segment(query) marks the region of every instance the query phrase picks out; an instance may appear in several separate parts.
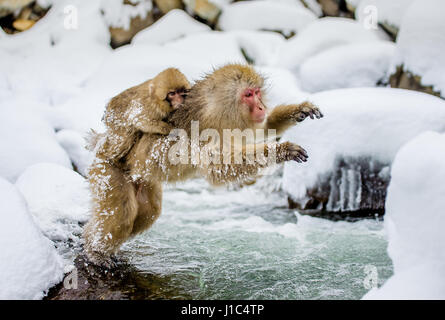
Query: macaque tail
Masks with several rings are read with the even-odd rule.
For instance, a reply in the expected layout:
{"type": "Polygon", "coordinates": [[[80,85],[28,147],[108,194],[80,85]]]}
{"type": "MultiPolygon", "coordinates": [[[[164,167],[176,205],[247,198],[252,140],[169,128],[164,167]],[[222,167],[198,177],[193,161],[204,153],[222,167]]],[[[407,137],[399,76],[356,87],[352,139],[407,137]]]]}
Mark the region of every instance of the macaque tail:
{"type": "Polygon", "coordinates": [[[106,136],[102,133],[99,133],[92,129],[89,130],[91,131],[88,131],[85,137],[85,143],[86,141],[85,148],[89,151],[95,151],[101,139],[105,137],[106,136]]]}

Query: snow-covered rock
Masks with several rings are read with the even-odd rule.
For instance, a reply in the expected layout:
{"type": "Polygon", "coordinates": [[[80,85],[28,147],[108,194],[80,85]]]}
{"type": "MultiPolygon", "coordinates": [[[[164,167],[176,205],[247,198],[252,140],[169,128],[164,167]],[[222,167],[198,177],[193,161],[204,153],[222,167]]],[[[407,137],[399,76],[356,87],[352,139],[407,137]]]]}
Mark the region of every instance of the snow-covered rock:
{"type": "Polygon", "coordinates": [[[2,101],[5,104],[0,107],[0,149],[3,150],[0,160],[0,175],[12,182],[21,174],[26,167],[39,162],[53,162],[71,168],[71,162],[67,154],[57,142],[54,130],[38,110],[39,106],[37,104],[35,110],[30,106],[21,105],[28,102],[17,99],[18,100],[2,101]]]}
{"type": "Polygon", "coordinates": [[[210,31],[210,27],[194,19],[183,10],[175,9],[169,12],[151,26],[141,31],[133,38],[132,43],[137,44],[143,43],[148,44],[162,44],[182,37],[189,34],[207,31],[210,31]]]}
{"type": "Polygon", "coordinates": [[[421,84],[424,86],[432,86],[434,91],[440,92],[443,97],[445,94],[445,54],[445,20],[442,13],[445,12],[445,2],[441,0],[426,0],[424,1],[416,1],[409,7],[404,16],[397,39],[397,49],[395,59],[393,64],[394,68],[393,73],[397,66],[403,66],[404,70],[421,77],[421,84]]]}
{"type": "Polygon", "coordinates": [[[327,17],[318,19],[311,23],[295,37],[291,39],[283,46],[276,62],[277,66],[288,68],[295,72],[306,59],[332,47],[351,43],[366,42],[372,42],[380,40],[379,34],[375,30],[367,29],[360,23],[352,19],[342,18],[327,17]]]}
{"type": "Polygon", "coordinates": [[[84,137],[76,131],[72,130],[64,129],[57,132],[56,135],[57,140],[62,147],[64,148],[78,172],[86,177],[88,168],[94,159],[94,154],[85,148],[86,142],[85,137],[84,137]]]}
{"type": "Polygon", "coordinates": [[[81,228],[78,222],[86,222],[89,216],[89,208],[90,198],[88,189],[88,185],[85,179],[77,173],[59,165],[48,163],[39,163],[26,169],[16,182],[16,186],[23,195],[27,202],[29,209],[40,229],[52,240],[56,241],[72,239],[81,235],[81,228]]]}
{"type": "Polygon", "coordinates": [[[276,1],[246,1],[244,2],[237,2],[225,7],[219,19],[219,27],[223,30],[263,30],[280,31],[286,35],[297,34],[318,17],[313,12],[301,6],[291,5],[276,1]]]}
{"type": "Polygon", "coordinates": [[[267,102],[269,109],[280,104],[293,104],[301,102],[308,99],[310,93],[303,91],[301,88],[298,80],[293,73],[288,70],[282,68],[264,67],[259,66],[254,68],[266,78],[266,86],[267,102]]]}
{"type": "Polygon", "coordinates": [[[102,0],[100,1],[96,1],[100,4],[100,8],[103,13],[103,16],[107,25],[113,27],[118,28],[129,29],[130,25],[131,19],[135,17],[140,17],[144,19],[149,11],[151,11],[153,6],[151,1],[139,0],[134,0],[130,3],[120,0],[102,0]]]}
{"type": "Polygon", "coordinates": [[[237,30],[228,32],[229,35],[234,36],[238,43],[240,49],[242,49],[248,58],[251,59],[256,66],[264,66],[269,65],[275,60],[281,46],[285,44],[286,40],[281,34],[275,32],[242,30],[237,30]]]}
{"type": "Polygon", "coordinates": [[[316,121],[306,120],[288,131],[283,138],[301,145],[308,151],[309,159],[307,163],[287,162],[284,167],[283,186],[298,207],[333,212],[338,212],[383,209],[386,192],[386,185],[390,180],[389,168],[398,149],[405,143],[425,130],[445,131],[445,101],[430,95],[407,90],[384,88],[355,88],[333,90],[314,94],[310,98],[322,111],[326,117],[316,121]]]}
{"type": "Polygon", "coordinates": [[[340,88],[361,87],[372,87],[386,78],[395,51],[395,47],[394,43],[387,41],[378,41],[380,42],[362,43],[357,43],[334,47],[318,54],[306,60],[302,65],[300,71],[300,78],[303,89],[310,92],[314,92],[340,88]]]}
{"type": "Polygon", "coordinates": [[[52,242],[43,235],[34,222],[32,216],[28,211],[26,203],[22,196],[12,184],[0,177],[0,218],[2,222],[0,226],[0,299],[41,299],[49,288],[61,281],[63,277],[63,263],[61,258],[57,253],[52,242]]]}
{"type": "Polygon", "coordinates": [[[385,226],[388,236],[388,253],[393,261],[394,269],[394,275],[379,289],[374,289],[366,295],[364,299],[445,299],[445,236],[444,232],[445,226],[445,134],[440,134],[436,132],[427,132],[420,135],[402,147],[395,157],[391,173],[392,178],[390,183],[386,205],[385,226]]]}
{"type": "Polygon", "coordinates": [[[16,96],[32,96],[33,100],[40,101],[56,105],[64,102],[78,93],[84,82],[96,69],[105,56],[111,53],[109,31],[101,16],[100,1],[88,2],[80,0],[52,0],[44,2],[52,7],[47,14],[30,29],[21,33],[10,35],[0,32],[0,69],[5,72],[9,90],[16,96]]]}

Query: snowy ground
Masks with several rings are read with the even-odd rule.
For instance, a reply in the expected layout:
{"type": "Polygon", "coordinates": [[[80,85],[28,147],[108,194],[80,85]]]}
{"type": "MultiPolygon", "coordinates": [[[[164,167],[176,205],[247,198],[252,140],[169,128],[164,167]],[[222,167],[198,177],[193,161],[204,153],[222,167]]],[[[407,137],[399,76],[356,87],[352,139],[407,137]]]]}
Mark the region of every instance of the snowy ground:
{"type": "MultiPolygon", "coordinates": [[[[123,10],[119,1],[44,1],[53,5],[49,13],[30,30],[13,36],[0,32],[0,148],[5,151],[0,159],[0,213],[2,220],[0,236],[0,298],[41,299],[46,290],[62,279],[64,264],[69,264],[80,244],[81,225],[89,218],[89,198],[84,178],[72,169],[84,175],[92,156],[83,149],[83,136],[91,127],[102,131],[101,118],[107,100],[127,87],[142,82],[168,67],[178,67],[190,79],[197,79],[214,68],[229,62],[246,62],[246,55],[268,79],[270,105],[299,102],[308,98],[318,103],[326,117],[317,123],[308,121],[287,136],[308,148],[312,170],[303,171],[303,165],[292,172],[292,184],[302,190],[310,186],[328,168],[335,153],[370,154],[391,164],[400,147],[416,135],[426,130],[445,131],[445,102],[429,95],[393,89],[361,89],[356,87],[373,87],[386,79],[391,69],[401,61],[425,77],[426,84],[443,89],[443,62],[440,54],[416,56],[418,33],[412,29],[423,24],[429,38],[421,43],[420,52],[443,52],[443,18],[433,13],[430,24],[428,12],[439,12],[443,4],[436,0],[427,0],[426,9],[419,10],[423,23],[412,24],[417,7],[409,9],[404,19],[395,8],[386,8],[385,19],[401,27],[401,40],[394,45],[382,32],[364,28],[362,23],[346,18],[318,18],[317,6],[311,0],[312,10],[296,5],[296,1],[257,1],[228,5],[220,21],[221,32],[214,31],[180,11],[173,11],[136,36],[132,44],[113,50],[109,46],[108,25],[126,25],[141,7],[129,12],[123,10]],[[73,4],[79,13],[77,28],[67,25],[64,7],[73,4]],[[235,18],[246,10],[254,10],[261,19],[250,22],[235,18]],[[281,34],[263,30],[280,30],[285,34],[298,33],[288,41],[281,34]],[[326,142],[332,136],[335,143],[326,142]]],[[[361,298],[369,288],[363,285],[365,266],[377,267],[380,285],[392,274],[392,264],[386,253],[386,236],[389,232],[390,256],[394,263],[396,275],[383,287],[379,297],[396,297],[404,273],[418,275],[433,268],[439,275],[442,271],[444,258],[435,251],[424,250],[440,239],[439,232],[431,232],[428,239],[419,243],[419,252],[429,251],[432,263],[406,270],[397,266],[407,253],[401,249],[394,253],[395,237],[378,221],[332,222],[303,216],[286,208],[286,195],[280,192],[282,178],[277,174],[259,184],[240,190],[210,189],[199,180],[168,188],[164,196],[164,214],[151,231],[125,245],[124,253],[141,271],[172,277],[170,285],[197,298],[361,298]]],[[[415,212],[400,206],[411,193],[397,190],[397,180],[392,186],[389,201],[395,227],[417,226],[420,220],[430,219],[443,229],[443,205],[433,201],[444,194],[427,185],[417,185],[424,175],[412,175],[412,184],[426,193],[415,212]],[[410,219],[396,218],[406,212],[410,219]]],[[[443,284],[435,283],[432,272],[428,294],[409,297],[444,297],[443,284]]],[[[403,152],[392,171],[400,176],[413,169],[401,165],[403,152]]],[[[435,144],[430,149],[432,159],[436,159],[435,150],[444,147],[441,138],[434,138],[435,144]]],[[[438,171],[443,170],[440,163],[433,162],[438,171]]],[[[285,176],[285,187],[291,181],[285,176]]]]}

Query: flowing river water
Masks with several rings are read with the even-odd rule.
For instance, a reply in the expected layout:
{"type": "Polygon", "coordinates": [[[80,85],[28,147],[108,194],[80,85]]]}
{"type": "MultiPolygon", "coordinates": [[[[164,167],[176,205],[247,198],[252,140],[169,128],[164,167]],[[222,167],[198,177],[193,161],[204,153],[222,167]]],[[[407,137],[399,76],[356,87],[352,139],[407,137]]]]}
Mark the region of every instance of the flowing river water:
{"type": "Polygon", "coordinates": [[[369,270],[376,270],[379,286],[392,274],[392,263],[386,252],[387,243],[382,221],[370,219],[353,222],[340,221],[336,222],[324,219],[301,215],[297,211],[288,209],[286,198],[279,190],[279,176],[265,176],[254,185],[237,188],[211,188],[203,180],[194,180],[166,188],[164,193],[163,214],[149,231],[125,244],[122,250],[123,256],[142,276],[133,286],[148,286],[155,294],[146,298],[239,299],[360,299],[368,290],[366,285],[369,281],[369,270]]]}

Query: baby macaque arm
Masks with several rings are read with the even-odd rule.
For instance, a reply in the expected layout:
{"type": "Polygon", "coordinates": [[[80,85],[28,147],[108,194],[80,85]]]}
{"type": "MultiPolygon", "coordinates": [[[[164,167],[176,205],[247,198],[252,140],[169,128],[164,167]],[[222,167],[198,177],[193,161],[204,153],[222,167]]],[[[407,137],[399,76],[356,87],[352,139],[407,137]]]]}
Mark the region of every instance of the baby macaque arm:
{"type": "Polygon", "coordinates": [[[166,122],[160,120],[142,119],[144,120],[140,120],[135,123],[135,127],[136,129],[145,133],[155,134],[168,135],[173,128],[171,125],[166,122]]]}

